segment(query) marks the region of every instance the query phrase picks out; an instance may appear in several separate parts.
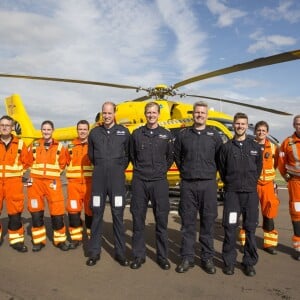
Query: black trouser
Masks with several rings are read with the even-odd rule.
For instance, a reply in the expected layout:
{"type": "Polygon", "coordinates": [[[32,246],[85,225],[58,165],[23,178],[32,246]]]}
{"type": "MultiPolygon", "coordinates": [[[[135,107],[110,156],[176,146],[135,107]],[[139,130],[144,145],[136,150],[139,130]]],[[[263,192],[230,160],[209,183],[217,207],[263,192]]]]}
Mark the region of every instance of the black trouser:
{"type": "Polygon", "coordinates": [[[244,248],[244,255],[242,261],[244,265],[250,265],[252,266],[256,264],[258,260],[257,248],[255,234],[256,228],[258,224],[259,208],[258,209],[259,201],[256,190],[255,192],[226,192],[224,199],[223,224],[224,230],[224,239],[222,252],[222,256],[225,266],[235,265],[237,256],[236,243],[236,231],[239,225],[239,221],[240,215],[242,215],[243,221],[242,227],[245,231],[246,236],[246,240],[244,248]]]}
{"type": "Polygon", "coordinates": [[[149,181],[149,182],[134,178],[132,182],[132,192],[131,211],[133,219],[133,235],[132,240],[133,256],[136,257],[145,258],[146,254],[145,237],[145,224],[147,208],[149,200],[150,200],[153,206],[153,212],[155,217],[156,227],[155,225],[157,257],[159,259],[168,257],[168,236],[167,232],[168,216],[170,208],[169,199],[169,187],[166,179],[154,181],[149,181]]]}
{"type": "Polygon", "coordinates": [[[109,197],[111,209],[113,224],[115,255],[121,256],[125,256],[126,249],[125,244],[125,229],[123,219],[125,204],[125,180],[124,173],[115,172],[112,177],[110,174],[97,173],[101,168],[94,169],[92,184],[92,190],[91,207],[93,215],[91,227],[91,237],[89,243],[89,256],[93,257],[101,253],[103,225],[103,218],[107,196],[109,197]]]}
{"type": "Polygon", "coordinates": [[[200,229],[199,240],[200,244],[201,260],[206,261],[214,256],[214,245],[213,241],[214,237],[214,223],[217,216],[217,189],[216,180],[182,180],[181,182],[179,212],[182,224],[181,230],[182,234],[181,253],[182,258],[187,258],[190,262],[194,261],[196,236],[196,229],[197,217],[198,211],[200,216],[200,229]]]}

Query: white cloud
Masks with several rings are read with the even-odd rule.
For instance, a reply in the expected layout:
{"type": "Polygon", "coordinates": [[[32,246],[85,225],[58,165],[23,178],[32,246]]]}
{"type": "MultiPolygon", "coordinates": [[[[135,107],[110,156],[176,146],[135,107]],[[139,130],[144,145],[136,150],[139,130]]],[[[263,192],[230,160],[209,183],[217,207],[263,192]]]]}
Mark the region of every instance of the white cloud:
{"type": "Polygon", "coordinates": [[[38,15],[25,11],[2,11],[1,16],[2,23],[0,35],[2,51],[14,49],[15,53],[8,53],[5,59],[5,68],[8,72],[11,69],[28,72],[50,75],[76,76],[82,78],[96,79],[100,80],[109,75],[114,80],[113,74],[121,73],[124,69],[133,74],[138,72],[143,64],[148,64],[151,72],[151,65],[157,65],[155,56],[163,45],[158,31],[161,24],[152,7],[144,1],[133,1],[129,2],[119,1],[102,1],[98,4],[94,1],[80,1],[66,0],[55,3],[61,6],[55,8],[51,15],[38,15]]]}
{"type": "Polygon", "coordinates": [[[222,0],[207,0],[206,3],[208,8],[211,12],[213,14],[218,16],[217,26],[222,27],[226,27],[231,25],[238,19],[247,15],[247,13],[241,10],[229,7],[222,3],[226,2],[222,0]]]}
{"type": "Polygon", "coordinates": [[[236,78],[233,81],[233,87],[239,89],[247,89],[257,87],[261,85],[261,81],[256,80],[252,79],[248,79],[236,78]]]}
{"type": "MultiPolygon", "coordinates": [[[[0,4],[0,65],[1,73],[15,73],[73,78],[148,87],[161,83],[171,84],[206,71],[210,71],[241,61],[246,56],[249,60],[258,57],[245,52],[245,24],[227,31],[224,27],[237,23],[247,12],[252,18],[251,9],[241,10],[229,7],[231,1],[223,1],[158,0],[154,1],[142,0],[66,0],[62,1],[54,0],[33,1],[29,0],[2,0],[0,4]],[[218,19],[218,27],[210,21],[212,17],[218,19]],[[224,45],[220,40],[233,41],[224,45]],[[210,9],[202,6],[204,2],[210,9]],[[235,43],[237,35],[240,39],[235,43]]],[[[111,100],[117,103],[146,95],[142,91],[136,95],[135,90],[128,90],[94,86],[0,78],[0,98],[2,99],[13,93],[20,93],[37,127],[44,118],[53,120],[57,127],[73,124],[79,119],[84,118],[92,121],[104,100],[111,100]]],[[[265,81],[262,77],[262,86],[257,86],[255,81],[245,71],[245,76],[238,75],[234,77],[227,75],[196,82],[179,90],[192,94],[201,94],[224,98],[240,91],[247,96],[240,99],[248,100],[256,95],[262,95],[269,100],[265,103],[272,107],[281,107],[284,105],[270,100],[266,91],[265,81]]],[[[251,37],[254,44],[250,50],[268,49],[268,53],[293,44],[295,40],[289,38],[289,34],[283,35],[282,32],[293,32],[293,27],[286,21],[281,32],[272,27],[267,27],[273,22],[262,23],[265,19],[261,17],[255,25],[264,28],[269,28],[268,35],[258,32],[251,37]]],[[[299,74],[295,64],[289,64],[288,82],[281,83],[282,99],[292,91],[297,94],[296,88],[291,81],[299,74]],[[290,72],[291,67],[295,68],[294,72],[290,72]]],[[[247,22],[247,32],[256,30],[252,22],[247,22]]],[[[231,105],[228,110],[231,115],[234,109],[231,105]]],[[[187,98],[181,101],[195,102],[187,98]]],[[[265,78],[272,78],[272,74],[268,74],[265,78]]]]}
{"type": "Polygon", "coordinates": [[[248,52],[253,53],[257,52],[257,51],[261,50],[269,52],[275,52],[282,48],[282,47],[295,45],[297,41],[295,38],[287,36],[279,35],[264,35],[262,31],[258,30],[250,35],[250,39],[254,40],[255,42],[248,47],[248,52]]]}
{"type": "Polygon", "coordinates": [[[275,21],[282,20],[282,19],[291,23],[294,23],[299,22],[300,18],[300,11],[299,2],[297,1],[281,0],[283,1],[280,1],[278,6],[274,8],[269,7],[265,7],[261,10],[261,14],[264,18],[269,19],[275,21]]]}
{"type": "Polygon", "coordinates": [[[164,21],[173,35],[175,40],[175,52],[173,57],[173,61],[181,72],[181,76],[182,78],[187,76],[194,75],[205,62],[207,57],[206,33],[199,27],[199,23],[195,16],[188,0],[184,0],[176,1],[176,5],[174,5],[174,1],[170,0],[157,0],[156,3],[164,21]]]}

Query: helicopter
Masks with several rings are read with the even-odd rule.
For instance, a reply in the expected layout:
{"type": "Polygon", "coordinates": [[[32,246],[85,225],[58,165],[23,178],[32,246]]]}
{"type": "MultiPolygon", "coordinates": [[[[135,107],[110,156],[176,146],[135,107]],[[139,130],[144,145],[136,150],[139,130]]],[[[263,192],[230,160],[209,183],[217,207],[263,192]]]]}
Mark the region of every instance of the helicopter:
{"type": "MultiPolygon", "coordinates": [[[[104,82],[62,78],[37,76],[10,74],[0,73],[0,77],[9,78],[63,82],[76,84],[95,85],[123,89],[132,89],[138,92],[142,91],[148,94],[130,101],[125,101],[117,105],[116,117],[116,121],[132,129],[145,122],[144,111],[144,101],[155,99],[159,104],[161,108],[160,121],[182,120],[191,118],[192,109],[192,105],[179,101],[174,101],[166,99],[166,97],[173,97],[177,96],[181,98],[187,97],[191,97],[211,100],[238,105],[282,115],[291,115],[291,114],[273,109],[242,102],[233,101],[228,99],[211,97],[203,95],[192,95],[179,92],[178,88],[198,81],[203,80],[218,76],[266,66],[296,60],[300,58],[300,49],[295,50],[257,59],[228,67],[192,77],[176,83],[170,86],[163,84],[159,84],[154,87],[146,88],[135,86],[104,82]]],[[[40,137],[39,131],[35,129],[25,109],[19,96],[12,95],[5,100],[6,109],[7,113],[15,119],[21,126],[19,135],[28,142],[40,137]]],[[[65,141],[70,140],[76,137],[76,130],[74,126],[56,129],[54,137],[59,140],[65,141]]],[[[228,124],[232,117],[220,112],[209,111],[209,119],[217,120],[224,124],[228,124]]],[[[98,113],[95,122],[98,122],[101,117],[101,113],[98,113]]]]}
{"type": "MultiPolygon", "coordinates": [[[[146,95],[140,97],[130,101],[125,101],[117,105],[116,110],[116,122],[128,127],[130,132],[145,123],[144,109],[145,101],[155,101],[159,104],[161,109],[159,121],[159,124],[173,131],[175,136],[177,131],[186,126],[193,125],[192,114],[193,105],[179,101],[168,100],[167,98],[176,96],[180,98],[191,97],[211,100],[238,105],[282,115],[292,115],[289,113],[270,108],[234,101],[228,99],[211,97],[203,95],[192,95],[179,92],[180,87],[202,80],[223,75],[285,62],[296,60],[300,58],[300,49],[295,50],[257,59],[225,68],[192,77],[176,83],[170,86],[160,84],[150,88],[113,83],[62,78],[24,75],[0,73],[0,77],[33,80],[39,80],[103,86],[115,88],[136,90],[138,92],[146,92],[146,95]]],[[[18,136],[22,137],[27,145],[35,139],[42,137],[41,136],[40,130],[35,129],[31,120],[27,113],[25,108],[19,95],[15,94],[5,99],[5,103],[7,114],[11,116],[16,122],[15,130],[18,136]]],[[[213,110],[209,110],[207,125],[215,128],[220,134],[224,142],[232,137],[232,116],[213,110]]],[[[71,140],[77,137],[76,126],[55,129],[53,137],[58,140],[66,142],[71,140]]],[[[179,172],[175,165],[172,165],[168,173],[168,180],[171,186],[177,186],[179,182],[179,172]]],[[[132,173],[132,165],[126,171],[126,179],[130,184],[132,173]]],[[[101,121],[101,113],[98,113],[93,126],[97,126],[98,122],[101,121]]],[[[276,139],[272,140],[276,143],[276,139]]]]}

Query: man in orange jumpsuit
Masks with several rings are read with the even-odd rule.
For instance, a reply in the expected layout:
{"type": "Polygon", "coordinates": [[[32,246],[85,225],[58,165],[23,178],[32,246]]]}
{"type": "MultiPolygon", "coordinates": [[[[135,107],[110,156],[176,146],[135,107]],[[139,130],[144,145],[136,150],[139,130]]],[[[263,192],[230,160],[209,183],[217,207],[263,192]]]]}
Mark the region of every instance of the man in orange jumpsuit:
{"type": "Polygon", "coordinates": [[[290,136],[285,139],[282,143],[280,149],[278,161],[278,168],[282,176],[287,182],[288,189],[289,193],[289,209],[293,227],[294,234],[292,240],[294,251],[293,257],[300,262],[300,115],[296,115],[293,120],[293,125],[295,132],[290,136]]]}
{"type": "MultiPolygon", "coordinates": [[[[275,173],[275,167],[277,166],[278,150],[275,145],[270,142],[267,138],[269,131],[269,126],[267,122],[263,121],[259,121],[255,126],[254,131],[255,135],[255,139],[261,146],[263,154],[263,167],[261,175],[258,181],[257,188],[261,206],[261,211],[263,218],[264,243],[263,248],[266,252],[273,255],[277,254],[276,247],[278,244],[278,231],[275,230],[274,219],[278,214],[279,200],[275,191],[274,185],[275,173]]],[[[245,243],[245,229],[240,229],[240,242],[243,247],[245,243]]]]}
{"type": "Polygon", "coordinates": [[[264,121],[259,121],[255,126],[255,133],[256,137],[255,140],[261,145],[263,153],[263,167],[261,175],[258,181],[257,188],[261,206],[261,210],[263,217],[264,245],[264,250],[268,253],[273,255],[277,254],[276,249],[275,249],[278,244],[278,232],[275,228],[274,223],[274,219],[278,214],[279,200],[276,194],[274,187],[274,180],[276,175],[274,166],[277,167],[277,162],[275,161],[276,155],[275,155],[277,150],[275,145],[270,142],[267,138],[267,135],[269,131],[269,127],[268,123],[264,121]]]}
{"type": "MultiPolygon", "coordinates": [[[[0,118],[0,185],[1,183],[0,192],[0,215],[3,207],[3,201],[6,200],[6,207],[8,215],[8,234],[10,246],[19,252],[23,253],[29,251],[24,243],[24,228],[21,219],[21,214],[24,209],[24,198],[22,178],[24,172],[29,166],[28,151],[24,142],[13,135],[12,132],[14,121],[11,117],[5,115],[0,118]]],[[[2,227],[0,223],[0,244],[2,240],[2,227]]]]}
{"type": "Polygon", "coordinates": [[[77,129],[78,137],[75,139],[68,145],[67,160],[68,168],[67,166],[66,176],[68,180],[68,189],[67,208],[69,220],[69,232],[72,241],[70,247],[75,248],[80,245],[83,237],[83,229],[81,215],[82,208],[84,207],[85,217],[85,224],[88,237],[90,233],[92,221],[92,212],[89,206],[91,195],[91,188],[93,167],[88,156],[88,145],[89,123],[85,120],[80,120],[77,124],[77,129]]]}
{"type": "Polygon", "coordinates": [[[33,246],[32,250],[35,252],[39,251],[46,245],[46,230],[44,222],[44,197],[48,201],[48,205],[51,217],[53,232],[53,244],[60,249],[64,251],[69,250],[69,243],[67,242],[66,229],[63,218],[65,213],[64,198],[60,176],[61,172],[65,169],[67,161],[66,150],[61,143],[52,138],[52,134],[54,130],[54,125],[52,121],[46,120],[41,125],[42,138],[32,143],[29,148],[29,152],[31,163],[31,171],[30,178],[27,185],[28,195],[28,208],[32,217],[32,238],[33,246]]]}

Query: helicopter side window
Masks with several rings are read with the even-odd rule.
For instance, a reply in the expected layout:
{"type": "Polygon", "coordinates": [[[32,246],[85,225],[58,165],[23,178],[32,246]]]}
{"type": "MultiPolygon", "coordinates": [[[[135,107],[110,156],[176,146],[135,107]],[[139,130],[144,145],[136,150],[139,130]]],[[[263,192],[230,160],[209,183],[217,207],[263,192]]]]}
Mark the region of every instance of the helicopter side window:
{"type": "Polygon", "coordinates": [[[218,132],[224,144],[225,143],[229,140],[229,139],[223,131],[219,128],[215,126],[210,126],[208,127],[212,128],[218,132]]]}

